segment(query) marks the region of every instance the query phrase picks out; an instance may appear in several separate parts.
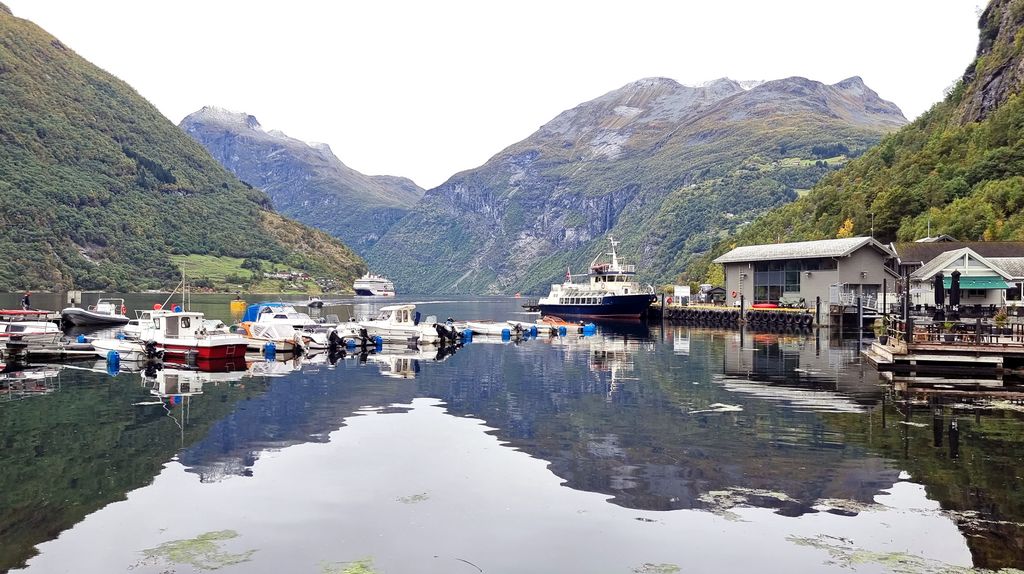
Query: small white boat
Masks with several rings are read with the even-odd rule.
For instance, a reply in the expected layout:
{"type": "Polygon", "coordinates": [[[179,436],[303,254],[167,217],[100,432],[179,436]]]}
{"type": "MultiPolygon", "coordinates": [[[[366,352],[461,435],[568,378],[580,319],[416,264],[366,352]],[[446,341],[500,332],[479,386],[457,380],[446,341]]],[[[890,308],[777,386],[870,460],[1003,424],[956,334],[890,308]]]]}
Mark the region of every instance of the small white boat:
{"type": "Polygon", "coordinates": [[[510,334],[514,332],[514,327],[507,322],[499,321],[466,321],[466,328],[470,329],[474,335],[494,335],[499,336],[503,334],[503,331],[508,331],[510,334]]]}
{"type": "Polygon", "coordinates": [[[242,334],[248,342],[248,351],[261,351],[267,343],[273,343],[277,352],[287,353],[300,352],[305,347],[301,332],[287,325],[271,323],[249,322],[241,322],[242,334]]]}
{"type": "Polygon", "coordinates": [[[443,344],[447,341],[454,342],[458,333],[454,328],[438,323],[435,316],[427,317],[426,321],[420,322],[420,315],[413,304],[387,306],[380,308],[380,316],[373,320],[360,321],[359,325],[367,330],[370,337],[380,336],[386,341],[396,339],[407,339],[411,337],[418,337],[418,342],[422,344],[443,344]]]}
{"type": "Polygon", "coordinates": [[[317,321],[311,318],[308,314],[297,311],[293,305],[285,302],[263,302],[248,306],[241,322],[251,322],[263,324],[270,324],[283,325],[298,329],[319,325],[317,321]]]}
{"type": "Polygon", "coordinates": [[[308,300],[306,304],[307,308],[321,308],[324,306],[324,302],[319,296],[311,295],[308,300]]]}
{"type": "Polygon", "coordinates": [[[76,307],[65,308],[61,312],[62,319],[66,322],[76,326],[121,325],[128,323],[130,319],[126,316],[127,310],[123,299],[114,298],[99,299],[95,305],[91,305],[84,309],[76,307]]]}
{"type": "Polygon", "coordinates": [[[117,351],[120,361],[144,361],[162,356],[162,352],[156,349],[155,344],[150,344],[147,348],[147,344],[137,340],[121,339],[100,339],[98,338],[91,341],[96,355],[102,358],[107,358],[110,351],[117,351]]]}

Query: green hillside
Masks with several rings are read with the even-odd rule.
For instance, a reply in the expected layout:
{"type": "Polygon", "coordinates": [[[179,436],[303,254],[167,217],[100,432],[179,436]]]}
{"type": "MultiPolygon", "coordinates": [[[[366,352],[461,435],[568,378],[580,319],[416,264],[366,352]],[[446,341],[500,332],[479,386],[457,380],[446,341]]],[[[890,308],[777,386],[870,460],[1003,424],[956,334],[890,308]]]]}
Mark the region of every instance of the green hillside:
{"type": "Polygon", "coordinates": [[[821,181],[813,190],[795,202],[769,213],[716,246],[712,252],[690,268],[690,277],[708,277],[710,259],[736,245],[837,237],[845,223],[847,234],[873,234],[876,239],[906,241],[945,233],[961,240],[1024,240],[1024,99],[1017,93],[1024,78],[1024,0],[994,0],[980,17],[981,38],[976,60],[946,97],[913,123],[888,136],[861,157],[821,181]]]}
{"type": "Polygon", "coordinates": [[[284,219],[271,211],[267,195],[240,182],[125,83],[97,68],[31,22],[14,17],[6,7],[0,6],[0,229],[0,290],[65,288],[134,290],[172,285],[180,273],[170,262],[170,256],[195,254],[250,258],[285,264],[348,284],[366,268],[360,259],[345,246],[325,234],[284,219]]]}

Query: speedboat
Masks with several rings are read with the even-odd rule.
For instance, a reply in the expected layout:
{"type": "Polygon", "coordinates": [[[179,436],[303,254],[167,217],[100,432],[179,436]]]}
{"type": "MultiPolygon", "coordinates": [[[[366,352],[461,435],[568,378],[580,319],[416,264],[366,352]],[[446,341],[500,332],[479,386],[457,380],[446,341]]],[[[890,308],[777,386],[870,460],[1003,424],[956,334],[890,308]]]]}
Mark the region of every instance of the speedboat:
{"type": "Polygon", "coordinates": [[[240,325],[245,337],[248,341],[248,349],[258,351],[262,350],[267,343],[273,343],[275,350],[285,353],[300,352],[304,346],[304,341],[301,332],[287,325],[271,323],[251,322],[242,322],[240,325]]]}
{"type": "Polygon", "coordinates": [[[438,323],[436,317],[430,315],[425,322],[420,322],[420,314],[412,303],[403,305],[385,306],[380,309],[380,314],[377,319],[360,321],[359,325],[367,330],[370,337],[381,336],[384,340],[405,339],[417,336],[419,343],[430,344],[444,344],[448,341],[452,342],[456,341],[456,332],[455,328],[438,323]]]}
{"type": "Polygon", "coordinates": [[[95,355],[106,359],[111,351],[117,352],[119,360],[132,362],[149,360],[163,356],[163,352],[158,350],[154,342],[144,342],[137,340],[113,338],[96,338],[91,341],[95,355]]]}
{"type": "Polygon", "coordinates": [[[395,296],[395,290],[393,282],[385,277],[378,275],[368,273],[354,281],[353,288],[357,296],[395,296]]]}
{"type": "Polygon", "coordinates": [[[321,308],[324,306],[324,302],[319,296],[311,295],[308,300],[306,304],[307,308],[321,308]]]}
{"type": "Polygon", "coordinates": [[[570,272],[566,272],[566,281],[561,284],[552,284],[549,296],[539,299],[538,306],[543,315],[602,317],[640,317],[645,315],[656,298],[654,287],[650,285],[642,286],[635,281],[635,265],[623,265],[618,258],[615,249],[619,243],[609,236],[611,245],[610,262],[599,262],[600,255],[592,261],[589,273],[589,283],[574,283],[570,272]]]}
{"type": "Polygon", "coordinates": [[[263,324],[272,324],[283,325],[298,329],[314,326],[321,324],[305,313],[298,312],[292,304],[284,302],[262,302],[248,306],[241,322],[251,322],[263,324]]]}
{"type": "Polygon", "coordinates": [[[123,299],[115,298],[104,298],[98,300],[95,305],[91,305],[84,309],[77,307],[64,308],[61,312],[62,319],[66,322],[76,326],[122,325],[129,322],[129,317],[126,316],[127,310],[123,299]]]}

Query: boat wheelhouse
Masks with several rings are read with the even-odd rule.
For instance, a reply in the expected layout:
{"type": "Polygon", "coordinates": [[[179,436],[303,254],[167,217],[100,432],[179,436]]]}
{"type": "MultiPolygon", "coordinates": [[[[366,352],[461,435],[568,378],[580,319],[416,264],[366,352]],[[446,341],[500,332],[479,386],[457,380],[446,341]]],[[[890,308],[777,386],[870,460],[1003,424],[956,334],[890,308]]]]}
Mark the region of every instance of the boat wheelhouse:
{"type": "Polygon", "coordinates": [[[636,270],[634,265],[623,264],[619,259],[615,249],[619,243],[609,236],[611,246],[610,261],[599,263],[600,255],[593,260],[590,267],[588,283],[573,283],[571,273],[567,272],[565,282],[561,284],[553,284],[548,296],[540,299],[537,304],[543,315],[624,318],[638,318],[645,315],[651,304],[656,298],[653,286],[643,286],[635,280],[636,270]]]}

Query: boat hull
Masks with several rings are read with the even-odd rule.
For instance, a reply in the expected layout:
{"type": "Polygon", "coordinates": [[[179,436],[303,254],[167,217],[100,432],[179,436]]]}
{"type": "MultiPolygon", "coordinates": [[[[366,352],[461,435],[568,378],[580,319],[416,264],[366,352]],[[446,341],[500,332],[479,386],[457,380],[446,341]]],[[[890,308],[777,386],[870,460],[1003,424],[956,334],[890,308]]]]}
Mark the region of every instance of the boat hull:
{"type": "Polygon", "coordinates": [[[122,315],[111,315],[92,312],[85,309],[70,308],[62,311],[62,320],[75,326],[116,325],[122,325],[128,323],[129,317],[122,315]]]}
{"type": "Polygon", "coordinates": [[[395,296],[394,292],[370,289],[371,288],[355,288],[355,295],[360,296],[386,297],[390,297],[395,296]]]}
{"type": "Polygon", "coordinates": [[[158,342],[158,347],[164,350],[165,355],[185,357],[191,356],[197,359],[210,360],[239,359],[244,359],[247,349],[247,341],[241,339],[239,343],[215,345],[193,345],[178,343],[158,342]]]}
{"type": "Polygon", "coordinates": [[[541,302],[539,305],[540,311],[544,315],[591,317],[631,317],[635,318],[645,316],[651,304],[656,300],[656,296],[652,294],[632,294],[628,295],[605,295],[601,304],[591,304],[587,305],[551,304],[541,302]]]}

